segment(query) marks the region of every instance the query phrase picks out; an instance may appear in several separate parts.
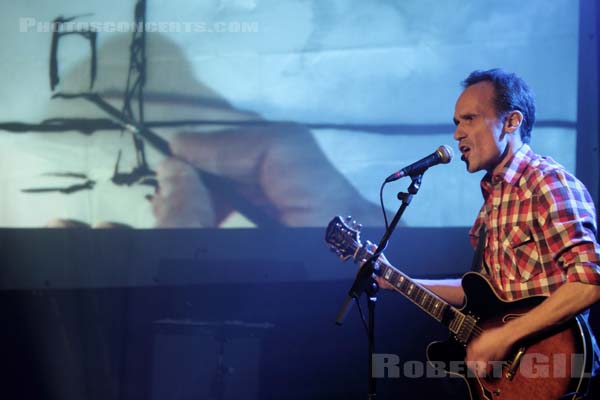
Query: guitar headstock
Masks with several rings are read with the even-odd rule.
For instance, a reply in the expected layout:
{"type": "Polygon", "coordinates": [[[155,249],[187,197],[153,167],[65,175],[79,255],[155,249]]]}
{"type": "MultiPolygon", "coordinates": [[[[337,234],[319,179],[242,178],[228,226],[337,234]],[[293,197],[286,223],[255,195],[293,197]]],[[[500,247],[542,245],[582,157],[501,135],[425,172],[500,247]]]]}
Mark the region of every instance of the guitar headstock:
{"type": "Polygon", "coordinates": [[[326,242],[334,252],[344,260],[354,256],[357,250],[363,246],[360,239],[360,230],[363,226],[355,221],[349,216],[344,219],[337,215],[328,225],[326,232],[325,240],[326,242]]]}

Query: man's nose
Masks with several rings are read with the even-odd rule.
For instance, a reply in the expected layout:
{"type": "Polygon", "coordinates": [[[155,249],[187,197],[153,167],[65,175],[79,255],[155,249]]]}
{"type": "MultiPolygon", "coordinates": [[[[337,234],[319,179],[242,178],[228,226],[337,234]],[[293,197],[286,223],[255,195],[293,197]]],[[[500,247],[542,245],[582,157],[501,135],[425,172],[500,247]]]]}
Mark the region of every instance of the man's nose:
{"type": "Polygon", "coordinates": [[[465,137],[465,135],[459,125],[457,125],[453,136],[454,140],[459,141],[463,138],[465,137]]]}

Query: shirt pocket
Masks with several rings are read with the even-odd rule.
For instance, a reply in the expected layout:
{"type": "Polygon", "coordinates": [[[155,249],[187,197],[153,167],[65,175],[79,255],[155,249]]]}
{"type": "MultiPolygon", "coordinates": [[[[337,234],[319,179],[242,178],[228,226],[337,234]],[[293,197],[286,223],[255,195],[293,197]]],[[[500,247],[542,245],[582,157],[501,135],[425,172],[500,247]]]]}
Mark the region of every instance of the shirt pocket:
{"type": "Polygon", "coordinates": [[[543,270],[540,261],[538,246],[529,227],[525,225],[516,225],[509,228],[503,242],[504,255],[505,260],[509,265],[504,266],[508,278],[514,280],[527,281],[543,270]]]}

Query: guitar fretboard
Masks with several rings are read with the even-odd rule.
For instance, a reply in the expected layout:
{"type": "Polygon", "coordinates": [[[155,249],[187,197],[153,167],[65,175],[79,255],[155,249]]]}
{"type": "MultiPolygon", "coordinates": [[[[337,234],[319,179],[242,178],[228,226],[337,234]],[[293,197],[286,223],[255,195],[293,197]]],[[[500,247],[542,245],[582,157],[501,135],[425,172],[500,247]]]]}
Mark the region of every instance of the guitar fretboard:
{"type": "MultiPolygon", "coordinates": [[[[428,314],[439,322],[447,326],[451,332],[456,334],[460,331],[465,315],[435,294],[389,264],[381,256],[376,263],[380,266],[377,274],[391,284],[396,291],[400,293],[428,314]]],[[[364,263],[372,254],[362,246],[354,257],[364,263]]]]}

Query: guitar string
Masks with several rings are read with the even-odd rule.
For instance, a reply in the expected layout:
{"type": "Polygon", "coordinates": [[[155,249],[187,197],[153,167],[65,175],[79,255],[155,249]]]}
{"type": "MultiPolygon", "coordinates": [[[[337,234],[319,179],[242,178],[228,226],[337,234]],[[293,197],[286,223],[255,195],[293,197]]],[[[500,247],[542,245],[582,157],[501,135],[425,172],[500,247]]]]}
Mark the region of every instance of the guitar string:
{"type": "MultiPolygon", "coordinates": [[[[467,327],[470,331],[470,334],[467,340],[479,337],[483,333],[483,329],[478,326],[477,321],[468,318],[468,316],[458,310],[454,309],[455,318],[459,315],[463,315],[467,319],[463,322],[467,327]]],[[[392,285],[393,289],[399,293],[404,294],[396,285],[392,285]]],[[[402,273],[389,265],[385,266],[390,268],[395,272],[400,274],[402,273]]],[[[430,312],[426,310],[429,314],[437,318],[434,312],[430,312]]],[[[404,274],[401,275],[405,276],[404,274]]]]}
{"type": "MultiPolygon", "coordinates": [[[[477,322],[467,319],[463,323],[468,324],[466,325],[470,331],[472,336],[477,337],[483,333],[483,329],[477,326],[477,322]]],[[[406,294],[399,288],[395,285],[392,284],[393,289],[397,292],[406,296],[411,297],[406,294]]],[[[440,318],[433,312],[431,312],[425,308],[427,307],[422,306],[426,312],[435,318],[440,318]]],[[[469,317],[458,310],[454,310],[455,318],[458,314],[462,314],[467,318],[469,317]]],[[[395,272],[404,276],[405,275],[396,270],[389,265],[386,265],[386,267],[391,268],[395,272]]],[[[390,281],[386,279],[386,281],[390,281]]]]}
{"type": "MultiPolygon", "coordinates": [[[[483,329],[477,326],[477,322],[467,318],[465,322],[470,331],[470,337],[479,337],[483,333],[483,329]]],[[[380,264],[379,263],[387,268],[390,268],[392,271],[405,277],[412,281],[409,277],[402,273],[390,264],[385,262],[384,260],[380,260],[381,256],[377,259],[376,263],[380,264]]],[[[357,250],[354,255],[354,259],[362,259],[362,257],[357,257],[361,250],[365,251],[366,255],[372,256],[373,252],[369,249],[359,243],[357,247],[357,250]]],[[[393,289],[401,294],[405,295],[397,286],[392,284],[393,289]]],[[[428,313],[433,316],[437,319],[439,317],[435,315],[435,312],[431,312],[428,310],[424,310],[428,313]]],[[[455,309],[455,314],[458,313],[464,315],[466,319],[468,316],[455,309]]],[[[420,285],[417,285],[418,288],[421,288],[420,285]]],[[[384,278],[385,280],[389,282],[389,280],[384,278]]]]}
{"type": "MultiPolygon", "coordinates": [[[[477,321],[473,321],[472,319],[467,319],[467,325],[470,329],[471,333],[469,338],[474,337],[472,338],[479,337],[483,333],[483,329],[477,326],[477,321]]],[[[395,272],[404,276],[401,272],[389,264],[383,262],[380,263],[386,267],[391,269],[395,272]]],[[[392,284],[393,289],[399,293],[404,294],[399,288],[392,284]]],[[[356,260],[357,253],[359,253],[360,249],[364,247],[359,245],[358,249],[354,256],[356,260]]],[[[466,316],[466,315],[455,309],[455,314],[459,313],[466,316]]],[[[372,255],[372,253],[367,249],[365,249],[367,254],[372,255]]],[[[433,312],[429,314],[437,318],[433,312]]],[[[381,261],[378,258],[377,263],[381,261]]]]}
{"type": "MultiPolygon", "coordinates": [[[[477,326],[477,322],[468,319],[463,323],[467,323],[467,326],[471,332],[470,336],[475,337],[479,337],[483,333],[483,329],[477,326]]],[[[378,259],[377,262],[386,267],[391,269],[392,271],[405,277],[412,281],[409,277],[402,273],[391,265],[383,261],[378,259]]],[[[393,289],[399,293],[404,294],[397,286],[392,284],[393,289]]],[[[364,246],[360,246],[363,247],[367,254],[372,255],[372,252],[368,249],[364,248],[364,246]]],[[[426,310],[429,314],[433,316],[437,319],[437,317],[434,312],[430,312],[426,310]]],[[[459,310],[455,310],[456,314],[457,313],[463,314],[458,311],[459,310]]],[[[385,280],[389,282],[389,280],[384,278],[385,280]]],[[[420,284],[416,286],[420,288],[420,284]]],[[[467,317],[464,313],[463,315],[467,317]]]]}

